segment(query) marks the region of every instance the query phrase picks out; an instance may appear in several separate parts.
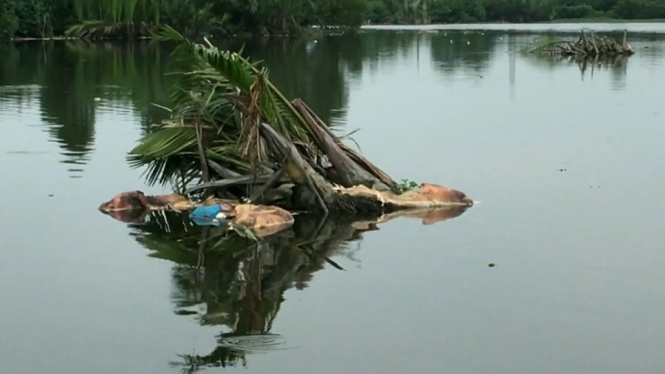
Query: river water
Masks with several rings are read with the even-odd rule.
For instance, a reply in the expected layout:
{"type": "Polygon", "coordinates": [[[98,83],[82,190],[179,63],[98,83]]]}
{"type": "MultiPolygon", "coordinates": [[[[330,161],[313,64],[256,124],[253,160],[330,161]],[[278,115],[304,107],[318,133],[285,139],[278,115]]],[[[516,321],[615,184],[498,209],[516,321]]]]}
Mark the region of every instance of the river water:
{"type": "Polygon", "coordinates": [[[120,223],[96,211],[97,206],[118,192],[137,189],[158,194],[169,187],[145,186],[140,170],[129,168],[125,156],[162,112],[150,103],[166,104],[169,85],[169,48],[163,45],[62,42],[44,44],[29,42],[0,47],[0,151],[2,248],[0,252],[0,373],[151,373],[236,370],[252,373],[405,373],[652,373],[665,371],[665,357],[661,352],[665,330],[665,253],[662,227],[665,141],[665,24],[494,25],[368,30],[359,35],[293,40],[223,42],[265,62],[275,83],[290,97],[301,97],[326,121],[353,135],[365,155],[394,177],[443,184],[462,190],[480,203],[459,217],[428,226],[415,219],[392,220],[367,233],[352,227],[328,227],[315,235],[316,222],[300,220],[293,231],[296,238],[323,238],[311,253],[277,241],[256,250],[215,252],[199,258],[196,241],[199,232],[171,216],[142,225],[120,223]],[[512,53],[534,39],[586,28],[627,31],[636,55],[597,66],[512,53]],[[326,263],[321,254],[336,262],[344,271],[326,263]]]}

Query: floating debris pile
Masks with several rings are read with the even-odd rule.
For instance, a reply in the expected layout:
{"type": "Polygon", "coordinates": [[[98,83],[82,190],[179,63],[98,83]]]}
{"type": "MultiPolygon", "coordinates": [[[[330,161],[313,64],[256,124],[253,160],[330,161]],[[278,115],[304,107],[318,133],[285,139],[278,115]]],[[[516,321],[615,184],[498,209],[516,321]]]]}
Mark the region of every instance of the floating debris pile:
{"type": "MultiPolygon", "coordinates": [[[[231,211],[244,213],[234,215],[236,221],[248,211],[254,216],[242,220],[243,226],[253,228],[265,220],[253,213],[260,211],[274,213],[273,207],[280,207],[279,216],[292,223],[293,218],[281,212],[304,211],[366,219],[401,210],[473,206],[473,201],[460,191],[434,184],[398,184],[390,176],[349,146],[300,99],[289,100],[269,81],[267,69],[247,60],[238,53],[218,50],[204,37],[205,45],[189,41],[170,27],[164,26],[158,33],[160,38],[179,43],[171,57],[181,68],[171,94],[170,118],[154,127],[129,154],[129,162],[134,167],[146,167],[148,184],[171,184],[177,193],[168,197],[136,197],[134,192],[125,193],[130,197],[115,207],[102,204],[99,209],[107,213],[176,209],[192,210],[199,206],[219,204],[219,211],[225,218],[231,211]]],[[[196,215],[206,210],[199,209],[196,215]]]]}
{"type": "Polygon", "coordinates": [[[624,32],[622,44],[618,43],[609,37],[597,35],[595,33],[582,30],[578,40],[574,42],[570,41],[557,41],[542,43],[532,43],[526,49],[527,53],[546,55],[576,56],[585,57],[599,57],[622,56],[628,56],[634,54],[634,51],[627,41],[627,32],[624,32]]]}

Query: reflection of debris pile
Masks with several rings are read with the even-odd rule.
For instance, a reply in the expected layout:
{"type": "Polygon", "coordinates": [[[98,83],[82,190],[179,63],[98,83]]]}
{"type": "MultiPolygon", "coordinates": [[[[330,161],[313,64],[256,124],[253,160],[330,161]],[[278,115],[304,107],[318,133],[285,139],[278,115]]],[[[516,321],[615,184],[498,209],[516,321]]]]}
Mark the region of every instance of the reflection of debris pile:
{"type": "MultiPolygon", "coordinates": [[[[282,337],[271,332],[274,321],[285,300],[285,291],[292,289],[306,289],[316,273],[326,268],[341,269],[333,260],[343,261],[356,250],[352,242],[359,243],[367,231],[378,230],[378,221],[356,221],[342,222],[328,218],[324,219],[315,215],[297,215],[292,226],[258,242],[238,236],[220,235],[224,228],[194,225],[188,217],[170,211],[153,211],[144,222],[131,224],[132,234],[138,242],[151,251],[150,256],[176,263],[171,272],[172,282],[171,298],[174,304],[175,313],[204,326],[214,326],[222,330],[213,349],[199,356],[192,352],[181,356],[173,365],[191,373],[205,368],[246,365],[247,355],[277,349],[289,349],[289,344],[282,337]]],[[[451,219],[464,213],[468,207],[460,206],[436,209],[410,210],[395,213],[409,212],[408,217],[436,221],[451,219]]],[[[386,214],[380,221],[384,222],[394,217],[386,214]]]]}

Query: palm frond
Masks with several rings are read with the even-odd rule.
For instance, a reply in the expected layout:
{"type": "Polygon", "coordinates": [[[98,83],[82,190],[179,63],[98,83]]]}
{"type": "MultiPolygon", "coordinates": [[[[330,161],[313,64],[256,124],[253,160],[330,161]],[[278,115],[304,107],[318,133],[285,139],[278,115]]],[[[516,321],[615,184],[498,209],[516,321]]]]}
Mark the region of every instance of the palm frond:
{"type": "Polygon", "coordinates": [[[129,153],[134,154],[141,154],[144,158],[157,159],[180,153],[187,150],[196,147],[197,138],[195,128],[187,126],[164,126],[161,130],[148,135],[129,153]]]}
{"type": "Polygon", "coordinates": [[[312,158],[320,151],[313,145],[313,137],[305,120],[289,101],[268,79],[268,70],[257,63],[251,63],[237,52],[222,51],[209,44],[208,46],[191,42],[170,26],[162,26],[155,33],[155,39],[179,42],[171,55],[179,68],[174,74],[176,78],[170,94],[171,117],[169,121],[158,125],[155,131],[141,140],[141,144],[133,149],[129,157],[130,165],[136,167],[148,165],[147,173],[149,181],[170,181],[177,177],[176,168],[180,165],[195,165],[198,149],[198,143],[193,123],[201,124],[206,130],[206,134],[202,139],[205,157],[233,171],[250,172],[258,165],[268,160],[268,151],[259,131],[262,123],[268,123],[287,139],[305,146],[307,158],[312,158]]]}

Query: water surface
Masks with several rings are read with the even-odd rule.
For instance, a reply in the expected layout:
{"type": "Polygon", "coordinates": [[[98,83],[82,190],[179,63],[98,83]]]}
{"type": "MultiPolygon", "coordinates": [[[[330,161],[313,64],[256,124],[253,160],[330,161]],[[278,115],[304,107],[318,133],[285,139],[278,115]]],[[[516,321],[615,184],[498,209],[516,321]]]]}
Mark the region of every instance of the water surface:
{"type": "MultiPolygon", "coordinates": [[[[124,156],[163,113],[149,103],[166,104],[169,85],[169,46],[148,44],[24,43],[0,47],[0,169],[5,207],[0,215],[4,243],[0,265],[0,348],[3,373],[138,372],[144,373],[187,372],[193,359],[200,370],[287,373],[392,372],[519,373],[649,373],[665,371],[665,360],[660,353],[665,329],[661,316],[665,313],[661,216],[665,203],[659,196],[665,183],[662,170],[665,111],[661,102],[665,85],[665,24],[641,24],[628,31],[635,56],[595,66],[511,53],[536,37],[567,36],[559,30],[537,35],[535,27],[476,27],[477,31],[441,30],[436,32],[368,31],[356,36],[334,36],[316,39],[224,42],[227,47],[245,44],[248,54],[267,63],[272,78],[288,97],[302,97],[328,122],[353,135],[365,155],[395,177],[443,184],[462,190],[481,203],[458,217],[429,226],[410,219],[392,220],[371,231],[357,226],[322,224],[308,218],[300,219],[294,229],[248,252],[238,243],[225,244],[228,250],[199,257],[197,240],[206,234],[176,216],[153,216],[148,224],[123,224],[99,213],[95,207],[118,192],[135,189],[158,194],[169,187],[144,186],[140,170],[129,169],[124,156]],[[330,257],[345,270],[335,269],[322,256],[330,257]],[[303,250],[299,245],[314,240],[316,244],[303,250]]],[[[613,27],[617,38],[626,25],[613,27]]]]}

